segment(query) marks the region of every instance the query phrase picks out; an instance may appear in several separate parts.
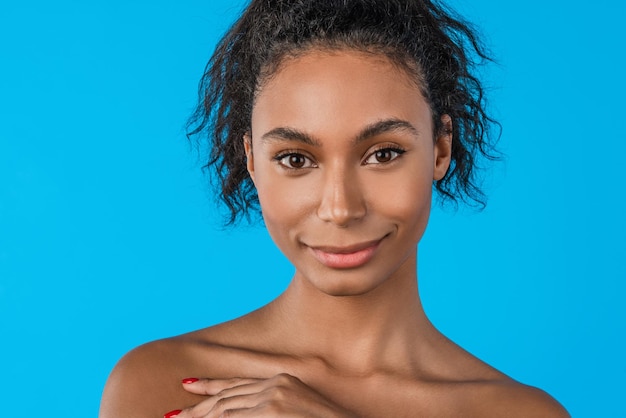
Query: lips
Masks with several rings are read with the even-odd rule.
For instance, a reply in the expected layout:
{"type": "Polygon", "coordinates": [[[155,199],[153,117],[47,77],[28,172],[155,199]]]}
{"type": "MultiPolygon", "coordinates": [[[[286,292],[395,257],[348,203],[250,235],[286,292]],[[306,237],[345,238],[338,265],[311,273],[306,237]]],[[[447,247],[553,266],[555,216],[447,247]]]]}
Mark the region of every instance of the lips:
{"type": "Polygon", "coordinates": [[[343,247],[325,246],[309,246],[314,257],[322,264],[330,268],[343,269],[357,268],[365,264],[373,258],[382,240],[382,239],[371,241],[343,247]]]}

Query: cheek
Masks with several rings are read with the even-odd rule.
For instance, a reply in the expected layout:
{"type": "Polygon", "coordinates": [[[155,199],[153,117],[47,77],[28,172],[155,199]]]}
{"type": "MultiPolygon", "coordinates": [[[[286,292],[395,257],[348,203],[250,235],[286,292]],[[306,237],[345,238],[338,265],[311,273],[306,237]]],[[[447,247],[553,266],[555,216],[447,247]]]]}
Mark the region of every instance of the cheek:
{"type": "Polygon", "coordinates": [[[302,221],[310,211],[310,207],[314,204],[312,193],[307,193],[311,186],[305,178],[290,178],[276,172],[276,168],[265,162],[262,166],[256,169],[257,174],[255,183],[264,221],[271,235],[277,240],[279,236],[287,234],[289,229],[302,221]]]}
{"type": "Polygon", "coordinates": [[[389,219],[394,219],[403,224],[424,223],[427,219],[430,209],[432,194],[432,172],[426,167],[413,164],[411,168],[393,175],[385,176],[373,176],[368,183],[368,200],[373,210],[389,219]]]}

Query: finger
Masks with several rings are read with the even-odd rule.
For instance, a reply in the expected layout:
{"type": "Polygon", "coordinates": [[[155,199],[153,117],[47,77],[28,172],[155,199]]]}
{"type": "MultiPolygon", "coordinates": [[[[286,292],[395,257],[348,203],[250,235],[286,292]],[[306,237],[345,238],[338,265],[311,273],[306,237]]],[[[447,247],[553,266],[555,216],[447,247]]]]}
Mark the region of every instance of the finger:
{"type": "MultiPolygon", "coordinates": [[[[259,394],[255,392],[238,395],[233,395],[232,392],[238,388],[232,388],[229,396],[223,397],[221,394],[212,396],[192,407],[187,408],[181,411],[172,411],[177,413],[175,418],[217,418],[223,416],[226,411],[238,409],[245,409],[255,407],[258,403],[259,394]]],[[[166,415],[167,418],[171,417],[166,415]]]]}
{"type": "Polygon", "coordinates": [[[219,399],[208,413],[205,418],[220,418],[229,417],[234,414],[239,415],[246,411],[254,410],[259,404],[260,393],[252,393],[250,394],[231,396],[219,399]]]}
{"type": "MultiPolygon", "coordinates": [[[[216,393],[210,394],[210,396],[201,402],[192,407],[186,409],[179,413],[178,417],[183,418],[191,418],[204,417],[218,405],[227,402],[226,400],[230,398],[255,395],[264,390],[263,380],[259,379],[237,379],[237,383],[242,383],[233,387],[228,387],[216,393]],[[243,383],[245,381],[252,383],[243,383]]],[[[242,401],[243,398],[239,398],[239,403],[228,403],[228,405],[232,405],[240,407],[244,407],[251,404],[249,399],[242,401]]],[[[230,383],[234,383],[234,379],[227,379],[230,383]]],[[[201,382],[199,380],[188,384],[195,384],[201,382]]]]}
{"type": "Polygon", "coordinates": [[[268,418],[287,417],[320,416],[325,417],[331,415],[311,415],[311,411],[305,409],[298,411],[292,409],[289,405],[281,404],[274,402],[264,402],[250,407],[242,408],[234,408],[230,406],[223,411],[217,411],[214,416],[212,412],[205,418],[268,418]]]}
{"type": "Polygon", "coordinates": [[[225,390],[244,385],[247,385],[261,381],[263,379],[249,378],[212,379],[204,378],[200,379],[194,378],[187,378],[182,380],[183,388],[188,392],[200,395],[215,395],[225,390]]]}
{"type": "Polygon", "coordinates": [[[297,382],[301,384],[300,380],[292,376],[285,374],[281,374],[268,379],[264,379],[252,384],[244,385],[224,390],[212,398],[216,400],[214,406],[206,416],[206,418],[220,418],[236,416],[265,417],[270,417],[285,416],[286,409],[293,400],[291,397],[292,390],[290,386],[297,382]]]}

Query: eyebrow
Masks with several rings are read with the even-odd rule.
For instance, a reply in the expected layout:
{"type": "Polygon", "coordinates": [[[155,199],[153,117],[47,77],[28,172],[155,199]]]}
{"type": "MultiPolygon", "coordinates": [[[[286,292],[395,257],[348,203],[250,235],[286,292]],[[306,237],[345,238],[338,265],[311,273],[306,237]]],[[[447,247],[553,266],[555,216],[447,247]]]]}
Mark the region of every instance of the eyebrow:
{"type": "MultiPolygon", "coordinates": [[[[413,135],[419,136],[419,132],[410,122],[400,119],[392,118],[375,122],[368,125],[357,134],[353,141],[355,145],[374,137],[390,132],[399,131],[407,131],[413,135]]],[[[290,127],[278,127],[269,131],[262,135],[261,140],[270,142],[274,140],[283,141],[294,141],[316,147],[320,147],[322,143],[314,137],[306,133],[290,127]]]]}
{"type": "Polygon", "coordinates": [[[308,145],[317,147],[321,146],[320,142],[309,134],[303,132],[293,128],[287,127],[279,127],[273,129],[262,135],[261,140],[270,142],[273,140],[295,141],[303,143],[308,145]]]}
{"type": "Polygon", "coordinates": [[[354,141],[356,145],[370,138],[390,132],[399,131],[407,131],[415,136],[420,136],[418,131],[409,121],[393,118],[379,121],[366,126],[357,136],[354,141]]]}

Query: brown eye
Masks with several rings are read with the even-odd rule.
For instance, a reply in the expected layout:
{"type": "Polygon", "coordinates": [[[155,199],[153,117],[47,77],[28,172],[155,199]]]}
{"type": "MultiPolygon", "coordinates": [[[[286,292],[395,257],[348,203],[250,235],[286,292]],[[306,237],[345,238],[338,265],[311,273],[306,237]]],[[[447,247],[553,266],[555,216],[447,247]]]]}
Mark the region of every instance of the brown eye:
{"type": "Polygon", "coordinates": [[[293,168],[303,168],[306,162],[305,158],[301,155],[295,154],[293,154],[288,157],[289,164],[288,165],[293,168]]]}
{"type": "Polygon", "coordinates": [[[396,159],[406,151],[398,148],[382,148],[370,154],[364,162],[364,164],[385,164],[390,162],[396,159]]]}
{"type": "Polygon", "coordinates": [[[383,149],[385,150],[380,150],[375,153],[375,158],[379,163],[383,163],[391,161],[392,157],[392,151],[388,149],[383,149]]]}
{"type": "Polygon", "coordinates": [[[289,153],[287,154],[283,154],[276,157],[275,160],[277,160],[280,165],[288,169],[303,169],[315,167],[315,166],[311,159],[302,154],[298,153],[289,153]]]}

